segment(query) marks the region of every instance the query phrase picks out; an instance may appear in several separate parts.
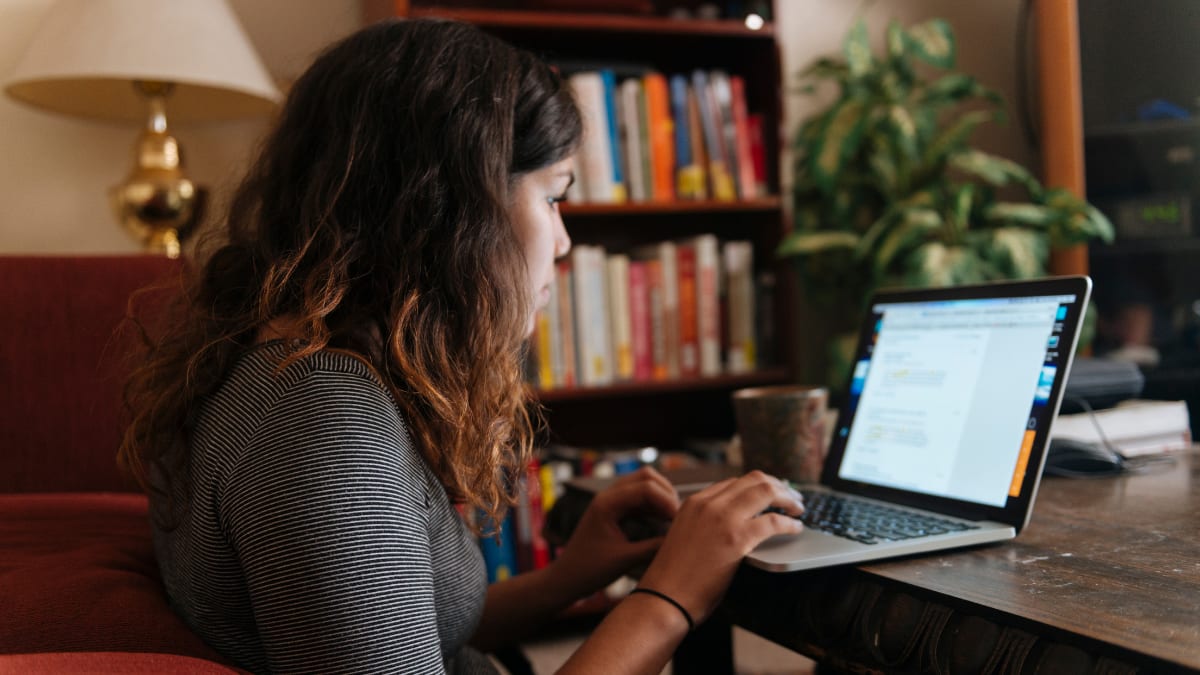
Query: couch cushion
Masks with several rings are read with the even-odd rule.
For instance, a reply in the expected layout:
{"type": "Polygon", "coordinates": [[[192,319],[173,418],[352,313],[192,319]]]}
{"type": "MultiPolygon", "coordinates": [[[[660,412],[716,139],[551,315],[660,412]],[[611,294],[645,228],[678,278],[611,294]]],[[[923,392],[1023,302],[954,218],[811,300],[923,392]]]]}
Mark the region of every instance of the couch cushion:
{"type": "Polygon", "coordinates": [[[183,655],[226,663],[184,624],[168,606],[154,559],[145,497],[131,494],[80,494],[0,495],[0,603],[0,654],[24,654],[54,652],[132,652],[183,655]]]}
{"type": "Polygon", "coordinates": [[[166,673],[194,675],[223,675],[248,672],[218,664],[211,661],[182,656],[148,653],[106,652],[58,653],[0,655],[0,675],[31,675],[71,673],[156,674],[166,673]]]}
{"type": "MultiPolygon", "coordinates": [[[[121,401],[122,381],[134,335],[131,330],[118,331],[133,291],[164,279],[178,280],[179,261],[144,255],[71,257],[0,256],[0,311],[5,327],[0,333],[0,459],[0,492],[58,492],[131,490],[131,484],[118,473],[115,457],[122,431],[121,401]]],[[[139,307],[153,308],[177,289],[143,296],[139,307]]]]}

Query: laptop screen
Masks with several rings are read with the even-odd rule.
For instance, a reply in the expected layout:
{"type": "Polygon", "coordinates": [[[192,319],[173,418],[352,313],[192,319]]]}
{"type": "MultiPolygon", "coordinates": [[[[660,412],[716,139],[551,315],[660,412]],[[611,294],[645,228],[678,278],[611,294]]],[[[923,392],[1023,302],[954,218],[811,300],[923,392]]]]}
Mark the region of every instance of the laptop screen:
{"type": "Polygon", "coordinates": [[[1039,430],[1044,438],[1058,406],[1050,394],[1065,375],[1085,295],[1047,285],[1039,294],[944,298],[880,294],[870,307],[868,330],[864,333],[837,433],[840,458],[835,470],[838,480],[1002,509],[1018,497],[1041,465],[1029,466],[1039,430]]]}

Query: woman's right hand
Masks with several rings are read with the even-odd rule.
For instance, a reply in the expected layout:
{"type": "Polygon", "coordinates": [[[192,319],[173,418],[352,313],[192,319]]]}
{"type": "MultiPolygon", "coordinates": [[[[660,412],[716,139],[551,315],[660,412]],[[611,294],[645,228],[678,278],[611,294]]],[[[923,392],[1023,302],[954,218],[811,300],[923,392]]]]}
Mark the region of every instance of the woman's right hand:
{"type": "Polygon", "coordinates": [[[742,559],[764,540],[777,535],[793,535],[802,532],[802,525],[797,518],[804,510],[801,495],[777,480],[757,470],[736,479],[728,479],[714,484],[688,498],[678,512],[659,551],[638,585],[666,594],[682,604],[698,623],[707,618],[718,604],[742,559]],[[785,513],[764,512],[770,506],[785,513]]]}

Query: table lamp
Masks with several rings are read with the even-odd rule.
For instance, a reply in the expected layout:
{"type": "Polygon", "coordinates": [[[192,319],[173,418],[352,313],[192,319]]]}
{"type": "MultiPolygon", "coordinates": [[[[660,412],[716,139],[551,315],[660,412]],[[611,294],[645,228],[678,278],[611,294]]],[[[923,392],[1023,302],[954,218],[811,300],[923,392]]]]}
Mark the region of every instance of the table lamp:
{"type": "Polygon", "coordinates": [[[199,219],[204,191],[184,175],[182,148],[166,127],[168,112],[172,122],[219,121],[271,114],[281,97],[226,0],[59,0],[51,8],[4,87],[7,94],[16,100],[50,111],[119,122],[140,122],[146,125],[134,148],[135,165],[123,183],[110,190],[110,200],[119,222],[151,251],[175,257],[180,253],[180,233],[199,219]]]}

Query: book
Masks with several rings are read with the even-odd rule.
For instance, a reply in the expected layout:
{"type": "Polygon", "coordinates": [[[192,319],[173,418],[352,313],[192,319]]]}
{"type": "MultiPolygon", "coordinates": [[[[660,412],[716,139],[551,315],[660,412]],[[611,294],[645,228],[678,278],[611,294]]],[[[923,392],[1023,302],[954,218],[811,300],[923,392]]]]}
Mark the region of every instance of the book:
{"type": "Polygon", "coordinates": [[[618,131],[616,77],[614,71],[608,67],[599,71],[603,85],[604,99],[608,137],[608,148],[610,153],[612,170],[611,183],[613,201],[620,203],[627,201],[627,192],[623,172],[623,154],[618,131]]]}
{"type": "Polygon", "coordinates": [[[606,260],[610,317],[611,341],[613,356],[613,376],[615,380],[630,380],[634,378],[634,366],[633,339],[630,306],[629,268],[630,264],[629,256],[625,254],[609,254],[606,260]]]}
{"type": "Polygon", "coordinates": [[[690,121],[689,104],[689,87],[685,75],[677,74],[670,77],[670,99],[675,128],[676,176],[676,194],[679,199],[701,199],[705,198],[704,171],[697,162],[693,147],[693,138],[690,121]]]}
{"type": "Polygon", "coordinates": [[[727,289],[726,294],[727,337],[726,342],[726,368],[729,373],[746,373],[756,368],[755,309],[755,296],[753,262],[753,244],[748,241],[729,241],[724,244],[722,254],[727,289]]]}
{"type": "Polygon", "coordinates": [[[702,70],[695,70],[692,75],[693,85],[698,104],[706,150],[708,157],[710,191],[713,199],[724,201],[736,200],[737,196],[727,150],[724,146],[722,127],[718,102],[711,86],[708,73],[702,70]]]}
{"type": "Polygon", "coordinates": [[[689,85],[686,90],[687,100],[687,122],[693,172],[688,178],[688,195],[696,199],[707,199],[711,193],[709,187],[709,176],[708,172],[709,158],[705,143],[704,134],[698,99],[694,87],[689,85]]]}
{"type": "Polygon", "coordinates": [[[1135,399],[1123,402],[1112,408],[1098,410],[1093,413],[1084,412],[1057,416],[1052,429],[1051,437],[1077,440],[1092,443],[1102,443],[1101,434],[1116,451],[1127,457],[1164,453],[1186,449],[1191,446],[1192,438],[1188,408],[1185,401],[1158,401],[1135,399]]]}
{"type": "Polygon", "coordinates": [[[631,261],[629,268],[629,288],[630,320],[634,369],[633,380],[638,381],[648,381],[652,379],[654,369],[652,335],[652,322],[650,314],[650,291],[647,277],[649,262],[643,261],[631,261]]]}
{"type": "Polygon", "coordinates": [[[695,254],[696,302],[697,337],[699,362],[698,373],[703,376],[716,376],[722,373],[721,328],[719,300],[721,269],[719,249],[720,245],[716,236],[712,234],[702,234],[691,239],[695,254]]]}
{"type": "Polygon", "coordinates": [[[584,201],[599,203],[615,203],[623,192],[623,188],[614,183],[613,157],[604,79],[599,71],[582,71],[569,76],[567,82],[578,103],[583,123],[583,136],[579,150],[576,171],[582,186],[581,193],[584,201]]]}
{"type": "Polygon", "coordinates": [[[767,186],[768,182],[764,127],[764,115],[757,113],[752,113],[747,116],[747,133],[749,141],[751,162],[758,195],[765,195],[768,191],[767,186]]]}
{"type": "Polygon", "coordinates": [[[578,381],[584,386],[596,386],[610,384],[613,379],[613,359],[610,337],[606,261],[606,254],[602,247],[591,245],[577,245],[572,249],[571,258],[574,287],[575,313],[575,331],[579,361],[578,381]]]}
{"type": "Polygon", "coordinates": [[[557,386],[570,388],[577,385],[579,370],[574,326],[575,322],[573,278],[570,262],[566,260],[561,260],[556,263],[556,273],[555,294],[558,304],[558,324],[560,345],[562,356],[562,380],[557,386]]]}
{"type": "Polygon", "coordinates": [[[652,72],[645,75],[643,79],[646,107],[653,187],[652,198],[656,201],[671,201],[675,199],[675,151],[674,128],[671,114],[667,80],[661,73],[652,72]]]}
{"type": "Polygon", "coordinates": [[[696,248],[694,240],[681,240],[676,246],[678,289],[678,315],[679,375],[683,377],[694,377],[700,374],[699,354],[698,285],[696,258],[696,248]]]}
{"type": "Polygon", "coordinates": [[[630,200],[637,202],[647,201],[649,197],[644,171],[642,140],[645,134],[642,129],[642,84],[640,78],[628,78],[619,84],[619,93],[620,103],[618,116],[620,133],[623,145],[623,157],[626,169],[625,174],[630,200]]]}
{"type": "Polygon", "coordinates": [[[737,179],[739,191],[743,199],[753,199],[760,196],[759,185],[752,155],[748,112],[745,91],[745,80],[740,76],[734,75],[729,78],[732,99],[731,106],[733,125],[735,132],[735,143],[737,162],[737,179]]]}
{"type": "Polygon", "coordinates": [[[649,268],[648,281],[651,288],[651,303],[655,360],[655,380],[678,378],[680,374],[679,331],[679,284],[676,245],[670,241],[665,241],[639,247],[634,250],[634,258],[654,262],[649,268]],[[661,348],[661,362],[658,356],[661,348]]]}
{"type": "Polygon", "coordinates": [[[740,180],[741,173],[735,118],[734,120],[732,85],[730,76],[723,71],[715,70],[709,73],[710,88],[715,104],[715,123],[720,133],[724,163],[737,198],[746,199],[745,189],[740,180]]]}

